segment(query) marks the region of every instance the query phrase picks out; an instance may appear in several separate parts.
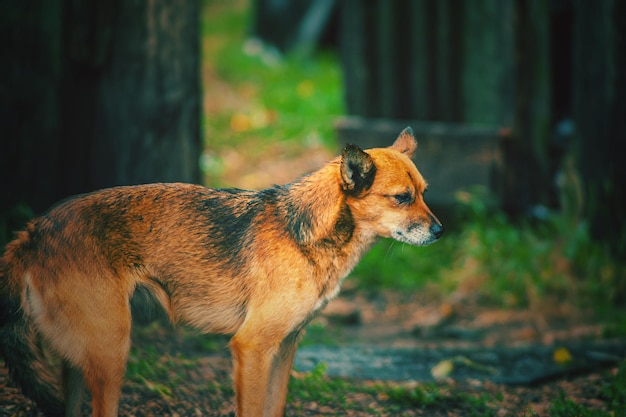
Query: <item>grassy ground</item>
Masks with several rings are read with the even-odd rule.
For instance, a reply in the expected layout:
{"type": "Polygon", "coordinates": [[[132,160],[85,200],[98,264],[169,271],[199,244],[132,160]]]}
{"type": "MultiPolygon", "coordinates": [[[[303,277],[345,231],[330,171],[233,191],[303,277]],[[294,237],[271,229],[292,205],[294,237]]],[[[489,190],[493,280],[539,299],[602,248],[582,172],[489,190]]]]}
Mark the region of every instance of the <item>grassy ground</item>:
{"type": "MultiPolygon", "coordinates": [[[[626,409],[626,361],[618,367],[589,375],[562,379],[536,387],[510,387],[477,380],[455,381],[451,379],[428,383],[376,381],[364,381],[327,377],[324,363],[307,373],[293,372],[290,382],[286,415],[313,416],[508,416],[526,417],[548,415],[553,416],[582,416],[613,417],[625,415],[626,409]]],[[[220,336],[202,336],[192,332],[177,332],[165,346],[161,341],[173,335],[167,328],[155,326],[135,332],[136,347],[132,350],[127,376],[130,383],[126,385],[124,403],[129,415],[135,415],[136,401],[153,398],[154,407],[170,415],[188,415],[190,409],[201,409],[204,416],[210,409],[211,415],[231,415],[233,407],[233,392],[228,375],[230,371],[228,358],[224,355],[227,338],[220,336]],[[185,351],[181,352],[181,346],[186,346],[185,351]]]]}

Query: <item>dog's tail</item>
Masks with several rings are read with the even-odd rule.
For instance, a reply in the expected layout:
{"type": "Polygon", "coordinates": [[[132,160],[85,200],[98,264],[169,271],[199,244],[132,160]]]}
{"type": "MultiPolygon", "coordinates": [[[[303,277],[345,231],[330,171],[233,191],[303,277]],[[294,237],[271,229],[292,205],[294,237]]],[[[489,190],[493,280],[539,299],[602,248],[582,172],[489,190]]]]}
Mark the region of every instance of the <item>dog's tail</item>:
{"type": "Polygon", "coordinates": [[[23,273],[20,262],[10,262],[14,250],[19,244],[18,239],[7,246],[7,250],[4,256],[0,258],[0,354],[4,359],[7,366],[12,380],[19,385],[25,395],[34,400],[40,410],[48,417],[64,415],[64,403],[61,385],[61,376],[60,367],[52,364],[41,347],[35,326],[21,305],[21,298],[22,288],[24,284],[22,279],[23,273]]]}

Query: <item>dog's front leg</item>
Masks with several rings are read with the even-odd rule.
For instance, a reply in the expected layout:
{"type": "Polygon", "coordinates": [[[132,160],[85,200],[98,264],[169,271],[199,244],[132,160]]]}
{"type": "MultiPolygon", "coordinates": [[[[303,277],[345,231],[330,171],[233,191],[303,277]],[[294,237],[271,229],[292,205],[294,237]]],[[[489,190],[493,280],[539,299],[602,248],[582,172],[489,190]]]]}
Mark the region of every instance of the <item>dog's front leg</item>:
{"type": "Polygon", "coordinates": [[[286,399],[288,381],[298,339],[299,331],[290,331],[286,322],[275,323],[271,324],[264,320],[249,319],[246,324],[235,334],[230,343],[230,347],[233,358],[236,405],[238,417],[277,417],[283,415],[286,399]]]}
{"type": "Polygon", "coordinates": [[[240,329],[231,340],[230,345],[233,358],[236,405],[238,417],[273,417],[282,416],[285,405],[289,374],[292,364],[299,332],[290,333],[283,323],[276,323],[273,327],[264,321],[262,325],[254,325],[253,320],[249,320],[244,328],[240,329]]]}
{"type": "Polygon", "coordinates": [[[278,417],[283,416],[285,407],[288,388],[288,384],[299,337],[301,332],[297,331],[289,335],[282,343],[278,352],[273,359],[265,407],[265,416],[278,417]]]}
{"type": "Polygon", "coordinates": [[[253,339],[247,339],[244,334],[237,333],[232,339],[230,343],[230,348],[232,352],[236,407],[238,417],[260,417],[264,415],[264,407],[272,362],[273,353],[273,349],[265,344],[253,339]]]}
{"type": "Polygon", "coordinates": [[[236,335],[231,341],[230,346],[233,358],[237,417],[283,417],[289,379],[297,344],[298,336],[294,334],[287,337],[279,347],[268,345],[264,343],[256,343],[236,335]]]}

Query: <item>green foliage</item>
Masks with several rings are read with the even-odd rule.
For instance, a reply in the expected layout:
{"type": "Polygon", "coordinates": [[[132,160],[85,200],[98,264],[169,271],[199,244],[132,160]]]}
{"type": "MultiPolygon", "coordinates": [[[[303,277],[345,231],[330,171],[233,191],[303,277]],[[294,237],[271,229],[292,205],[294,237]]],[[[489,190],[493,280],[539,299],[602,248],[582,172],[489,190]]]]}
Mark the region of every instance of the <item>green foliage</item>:
{"type": "Polygon", "coordinates": [[[581,416],[598,417],[610,417],[611,414],[602,410],[593,410],[566,397],[562,392],[561,395],[552,402],[549,408],[549,413],[551,417],[577,417],[581,416]]]}
{"type": "Polygon", "coordinates": [[[464,416],[492,416],[496,415],[494,411],[487,403],[489,398],[481,396],[474,396],[459,392],[449,390],[447,387],[434,384],[421,384],[410,386],[386,384],[378,387],[379,391],[388,396],[388,401],[393,404],[401,408],[408,407],[434,413],[440,410],[462,410],[464,416]]]}
{"type": "Polygon", "coordinates": [[[307,326],[304,336],[298,345],[303,346],[321,345],[330,346],[338,346],[338,337],[341,332],[341,328],[336,326],[331,326],[329,327],[321,323],[314,322],[307,326]]]}
{"type": "Polygon", "coordinates": [[[391,402],[401,405],[409,406],[417,408],[426,408],[439,402],[444,400],[445,396],[437,386],[433,384],[426,384],[408,388],[400,385],[386,385],[380,386],[380,391],[386,394],[391,402]]]}
{"type": "Polygon", "coordinates": [[[213,353],[217,353],[225,350],[229,340],[228,336],[220,334],[203,334],[192,328],[181,328],[181,333],[183,333],[186,343],[190,349],[201,352],[205,355],[213,353]]]}
{"type": "Polygon", "coordinates": [[[156,349],[149,347],[145,347],[141,349],[131,348],[127,365],[126,378],[134,383],[138,383],[144,386],[154,393],[164,398],[168,398],[172,396],[172,391],[169,385],[174,385],[181,380],[182,376],[173,370],[180,369],[181,365],[186,366],[193,366],[194,362],[190,360],[180,357],[174,358],[168,355],[162,355],[156,349]],[[160,382],[165,380],[166,384],[160,382]]]}
{"type": "Polygon", "coordinates": [[[571,282],[568,275],[568,262],[562,254],[562,243],[554,239],[558,232],[551,223],[532,223],[525,221],[512,222],[500,211],[493,208],[488,195],[479,192],[472,194],[468,193],[460,194],[461,216],[464,226],[457,245],[462,248],[453,271],[457,272],[468,265],[475,265],[475,273],[482,285],[478,286],[483,300],[511,307],[527,306],[543,296],[555,296],[561,298],[569,295],[571,282]]]}
{"type": "Polygon", "coordinates": [[[289,388],[288,401],[290,402],[296,399],[306,401],[313,401],[323,405],[345,403],[345,396],[349,389],[349,383],[341,379],[327,377],[326,372],[327,367],[325,363],[320,363],[311,371],[297,378],[291,378],[289,388]]]}
{"type": "MultiPolygon", "coordinates": [[[[335,54],[327,51],[320,51],[312,57],[284,56],[257,42],[247,39],[249,8],[237,5],[226,8],[222,2],[207,2],[205,15],[202,20],[203,48],[203,60],[208,108],[212,100],[231,100],[226,104],[206,113],[203,123],[208,150],[213,151],[236,144],[238,150],[253,149],[260,153],[264,147],[281,142],[293,143],[302,146],[321,144],[329,148],[335,148],[334,119],[344,113],[340,69],[335,54]],[[214,84],[221,84],[224,88],[215,88],[214,84]],[[217,97],[226,93],[227,97],[217,97]]],[[[213,178],[220,173],[222,161],[205,157],[203,164],[204,171],[213,178]]]]}
{"type": "Polygon", "coordinates": [[[322,363],[310,372],[292,377],[290,381],[288,403],[293,404],[314,403],[320,406],[328,406],[338,415],[347,410],[364,410],[368,403],[376,403],[376,407],[367,409],[371,415],[407,415],[405,411],[418,409],[430,413],[447,412],[453,410],[461,411],[462,415],[473,416],[494,416],[495,412],[489,401],[495,401],[483,396],[476,396],[453,391],[447,385],[425,384],[417,384],[381,383],[371,384],[355,382],[338,378],[329,378],[326,374],[326,365],[322,363]],[[370,401],[359,401],[355,399],[365,397],[373,399],[370,401]]]}
{"type": "Polygon", "coordinates": [[[340,76],[334,55],[328,53],[318,55],[316,60],[302,61],[287,56],[273,67],[263,63],[260,57],[246,54],[240,44],[231,51],[220,53],[217,58],[217,74],[244,91],[250,100],[239,108],[223,111],[204,121],[207,132],[207,146],[214,147],[249,140],[259,141],[310,140],[313,135],[318,135],[322,143],[330,147],[334,146],[334,137],[333,124],[335,118],[344,112],[340,94],[340,76]]]}
{"type": "MultiPolygon", "coordinates": [[[[626,318],[622,313],[617,315],[613,315],[611,322],[606,325],[603,332],[603,337],[608,338],[617,338],[626,336],[626,318]]],[[[610,315],[610,310],[607,315],[610,315]]]]}
{"type": "Polygon", "coordinates": [[[615,413],[616,416],[622,413],[626,414],[626,361],[622,361],[618,368],[618,372],[610,383],[601,387],[601,395],[607,402],[608,409],[615,413]]]}
{"type": "Polygon", "coordinates": [[[418,289],[429,283],[434,283],[438,281],[442,272],[453,264],[457,241],[456,234],[452,233],[434,244],[424,247],[417,247],[387,239],[383,240],[376,244],[357,266],[352,274],[358,282],[359,286],[364,289],[389,288],[404,290],[411,290],[418,289]]]}

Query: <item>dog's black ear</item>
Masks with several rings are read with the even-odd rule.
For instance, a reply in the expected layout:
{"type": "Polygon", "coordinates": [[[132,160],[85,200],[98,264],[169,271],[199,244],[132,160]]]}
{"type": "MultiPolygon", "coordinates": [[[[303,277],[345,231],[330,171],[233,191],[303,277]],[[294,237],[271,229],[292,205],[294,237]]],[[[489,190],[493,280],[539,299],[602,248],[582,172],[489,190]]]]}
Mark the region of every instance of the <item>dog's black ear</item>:
{"type": "Polygon", "coordinates": [[[395,149],[402,153],[406,154],[408,157],[412,157],[413,154],[417,148],[417,142],[412,128],[409,126],[404,129],[400,134],[394,143],[391,148],[395,149]]]}
{"type": "Polygon", "coordinates": [[[340,170],[342,182],[342,187],[345,192],[352,195],[358,195],[370,188],[374,180],[376,171],[376,167],[370,155],[365,152],[355,145],[349,144],[343,149],[340,170]]]}

